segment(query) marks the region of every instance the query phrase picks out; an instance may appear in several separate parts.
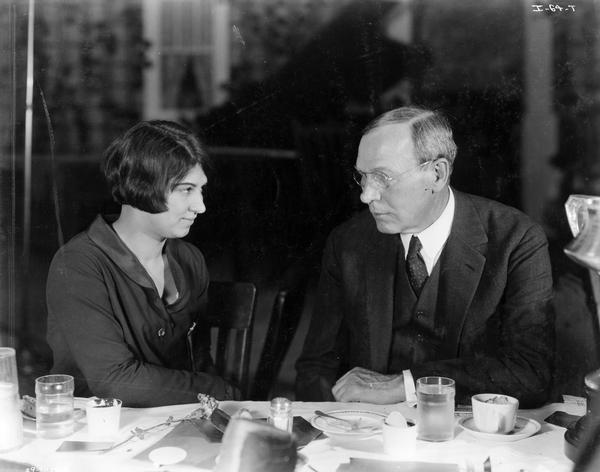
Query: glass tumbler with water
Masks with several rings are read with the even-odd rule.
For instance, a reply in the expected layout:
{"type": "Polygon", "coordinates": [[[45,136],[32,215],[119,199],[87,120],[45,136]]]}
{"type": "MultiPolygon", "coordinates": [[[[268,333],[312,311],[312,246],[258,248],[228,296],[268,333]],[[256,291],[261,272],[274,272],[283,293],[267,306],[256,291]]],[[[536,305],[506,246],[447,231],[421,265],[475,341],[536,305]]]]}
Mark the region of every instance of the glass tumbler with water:
{"type": "Polygon", "coordinates": [[[61,438],[70,435],[74,430],[74,380],[72,376],[68,375],[47,375],[36,379],[36,425],[38,437],[45,438],[61,438]]]}
{"type": "Polygon", "coordinates": [[[455,383],[454,379],[432,376],[419,378],[416,385],[418,416],[417,429],[418,435],[418,439],[429,441],[445,441],[453,439],[454,435],[455,383]]]}

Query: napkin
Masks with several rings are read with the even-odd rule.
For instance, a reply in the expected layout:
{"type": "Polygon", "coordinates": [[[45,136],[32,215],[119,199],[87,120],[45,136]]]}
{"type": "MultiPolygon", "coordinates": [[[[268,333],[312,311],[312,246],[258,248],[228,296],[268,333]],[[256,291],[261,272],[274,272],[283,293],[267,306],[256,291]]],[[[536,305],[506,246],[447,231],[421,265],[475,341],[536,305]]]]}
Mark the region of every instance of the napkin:
{"type": "MultiPolygon", "coordinates": [[[[215,465],[215,459],[219,452],[223,433],[216,428],[208,419],[197,419],[180,423],[169,433],[160,440],[137,455],[135,459],[148,461],[148,455],[152,450],[162,447],[178,447],[183,449],[187,452],[187,456],[181,463],[203,468],[213,469],[215,465]]],[[[303,417],[297,416],[293,420],[293,432],[296,437],[297,446],[302,447],[323,434],[321,431],[315,428],[303,417]]]]}
{"type": "Polygon", "coordinates": [[[0,470],[4,472],[27,472],[32,471],[37,469],[34,465],[26,463],[12,461],[0,458],[0,470]]]}
{"type": "Polygon", "coordinates": [[[505,446],[494,448],[490,454],[492,472],[510,472],[523,470],[529,472],[571,472],[572,466],[571,464],[566,465],[558,462],[553,458],[540,455],[536,455],[535,458],[528,454],[513,450],[505,446]]]}
{"type": "Polygon", "coordinates": [[[552,424],[569,429],[574,428],[576,423],[582,416],[573,415],[562,411],[556,411],[544,419],[545,422],[552,424]]]}
{"type": "Polygon", "coordinates": [[[150,452],[158,448],[165,447],[177,447],[185,450],[187,454],[185,458],[181,463],[201,468],[212,469],[215,467],[215,459],[219,452],[221,439],[223,434],[209,421],[204,419],[181,422],[170,432],[159,441],[138,454],[135,458],[139,460],[150,461],[148,456],[150,452]]]}
{"type": "Polygon", "coordinates": [[[296,440],[298,448],[302,447],[308,444],[313,440],[322,437],[326,437],[322,431],[312,426],[311,423],[302,417],[296,415],[293,419],[293,433],[296,437],[296,440]]]}
{"type": "MultiPolygon", "coordinates": [[[[312,424],[304,418],[300,416],[294,416],[293,419],[292,431],[295,436],[297,447],[300,448],[305,446],[315,439],[320,438],[326,438],[327,436],[320,430],[312,426],[312,424]]],[[[266,421],[266,417],[256,421],[266,421]]]]}
{"type": "Polygon", "coordinates": [[[337,472],[458,472],[459,468],[457,464],[436,463],[426,462],[394,462],[361,458],[350,458],[350,463],[341,465],[337,468],[337,472]]]}
{"type": "Polygon", "coordinates": [[[113,446],[114,442],[105,442],[83,441],[72,441],[64,441],[57,450],[57,452],[87,452],[91,451],[94,452],[108,450],[113,446]]]}

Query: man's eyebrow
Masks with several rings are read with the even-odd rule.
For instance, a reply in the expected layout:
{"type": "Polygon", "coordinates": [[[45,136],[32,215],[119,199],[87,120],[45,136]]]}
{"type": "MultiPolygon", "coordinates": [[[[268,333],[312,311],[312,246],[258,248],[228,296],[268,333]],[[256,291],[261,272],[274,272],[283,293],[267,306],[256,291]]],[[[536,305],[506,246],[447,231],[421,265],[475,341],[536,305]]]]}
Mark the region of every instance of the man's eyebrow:
{"type": "Polygon", "coordinates": [[[388,175],[393,172],[385,168],[380,167],[376,167],[368,171],[364,171],[355,167],[355,169],[361,172],[368,173],[372,173],[376,172],[377,173],[381,173],[387,175],[388,175]]]}
{"type": "Polygon", "coordinates": [[[360,172],[365,172],[369,173],[374,172],[390,172],[384,167],[375,167],[370,170],[363,170],[358,168],[358,166],[354,166],[355,169],[360,172]]]}

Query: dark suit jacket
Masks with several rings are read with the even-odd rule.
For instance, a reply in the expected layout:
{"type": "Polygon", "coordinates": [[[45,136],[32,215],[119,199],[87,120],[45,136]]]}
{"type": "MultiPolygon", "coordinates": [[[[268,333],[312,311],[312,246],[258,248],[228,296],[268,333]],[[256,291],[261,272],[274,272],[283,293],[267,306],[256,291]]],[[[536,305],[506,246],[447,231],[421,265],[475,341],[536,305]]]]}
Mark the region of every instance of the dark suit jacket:
{"type": "MultiPolygon", "coordinates": [[[[470,404],[470,395],[483,392],[502,393],[517,397],[523,407],[531,407],[546,402],[550,383],[553,357],[553,321],[549,309],[552,293],[552,278],[546,238],[542,229],[521,212],[490,200],[454,191],[456,206],[451,232],[438,261],[440,272],[437,312],[445,317],[446,333],[440,358],[420,365],[406,365],[416,379],[422,376],[439,375],[454,378],[457,386],[457,401],[470,404]]],[[[387,374],[392,333],[395,256],[398,235],[380,234],[370,213],[366,210],[333,230],[325,249],[316,303],[302,354],[297,362],[297,399],[302,400],[332,400],[331,388],[340,375],[350,368],[360,366],[387,374]]]]}

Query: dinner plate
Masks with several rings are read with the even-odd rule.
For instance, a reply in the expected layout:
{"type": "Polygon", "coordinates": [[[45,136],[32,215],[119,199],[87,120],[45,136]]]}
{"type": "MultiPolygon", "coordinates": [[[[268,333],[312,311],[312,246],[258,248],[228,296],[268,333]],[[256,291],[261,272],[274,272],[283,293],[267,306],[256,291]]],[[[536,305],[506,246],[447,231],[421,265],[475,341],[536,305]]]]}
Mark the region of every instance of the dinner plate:
{"type": "Polygon", "coordinates": [[[310,419],[312,425],[329,435],[343,436],[348,437],[366,437],[371,436],[380,432],[386,416],[382,414],[374,412],[357,410],[334,410],[324,412],[341,419],[348,420],[356,423],[357,429],[349,430],[340,422],[333,419],[317,415],[310,419]]]}
{"type": "Polygon", "coordinates": [[[515,428],[510,432],[506,434],[482,432],[476,428],[472,415],[469,417],[461,418],[459,421],[459,425],[466,431],[476,437],[483,439],[501,442],[508,442],[517,441],[531,436],[539,431],[541,427],[540,423],[532,419],[518,416],[515,423],[515,428]]]}

